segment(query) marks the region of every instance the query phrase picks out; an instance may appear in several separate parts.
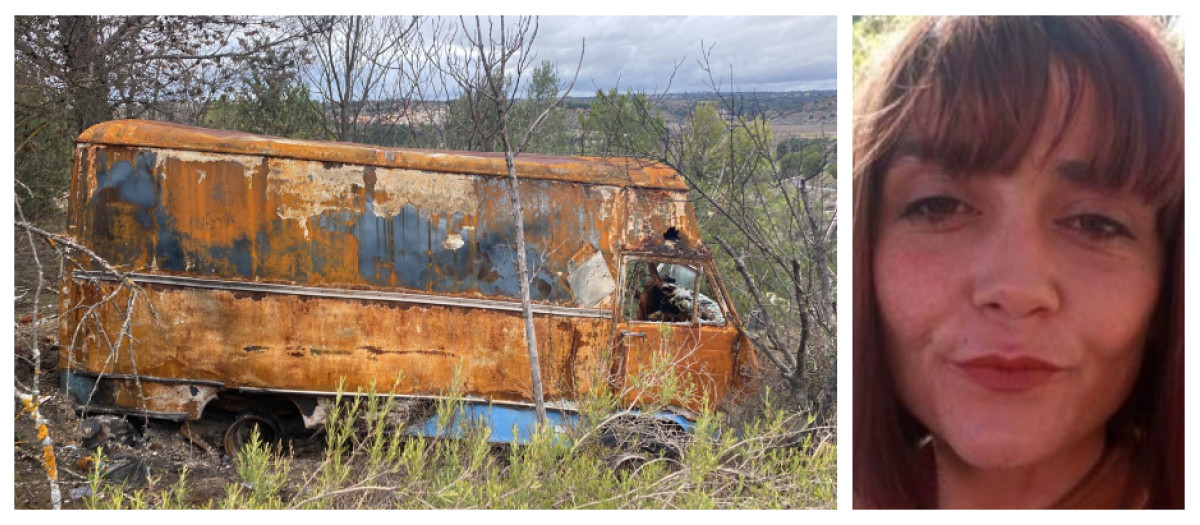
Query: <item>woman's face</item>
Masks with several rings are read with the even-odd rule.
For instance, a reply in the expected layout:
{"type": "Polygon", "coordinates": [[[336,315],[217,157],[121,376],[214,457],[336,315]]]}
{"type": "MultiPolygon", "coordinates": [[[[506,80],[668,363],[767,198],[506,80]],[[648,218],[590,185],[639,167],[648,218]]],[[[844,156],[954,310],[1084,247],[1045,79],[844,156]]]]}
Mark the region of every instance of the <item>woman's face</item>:
{"type": "Polygon", "coordinates": [[[963,461],[978,468],[1005,468],[1036,465],[1102,434],[1105,424],[1129,394],[1140,367],[1146,333],[1160,287],[1163,248],[1156,232],[1155,210],[1133,194],[1102,190],[1081,167],[1090,154],[1092,120],[1087,112],[1070,122],[1055,149],[1049,150],[1052,137],[1040,137],[1014,172],[957,176],[942,169],[937,160],[903,156],[894,161],[883,178],[874,259],[874,276],[890,368],[904,406],[963,461]]]}

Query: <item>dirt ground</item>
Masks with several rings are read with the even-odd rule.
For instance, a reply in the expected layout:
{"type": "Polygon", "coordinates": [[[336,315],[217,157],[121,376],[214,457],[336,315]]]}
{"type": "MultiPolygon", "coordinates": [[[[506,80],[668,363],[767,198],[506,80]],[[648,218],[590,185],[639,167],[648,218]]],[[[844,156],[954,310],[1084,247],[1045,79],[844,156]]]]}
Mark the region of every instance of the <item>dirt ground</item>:
{"type": "MultiPolygon", "coordinates": [[[[148,488],[154,491],[165,490],[176,483],[182,470],[187,468],[188,503],[202,506],[225,495],[225,487],[239,480],[232,462],[214,446],[214,452],[207,452],[180,434],[180,424],[167,421],[89,415],[87,424],[60,390],[57,371],[58,350],[43,351],[42,361],[44,373],[40,384],[43,394],[49,398],[41,407],[53,441],[64,508],[84,508],[82,497],[88,493],[87,475],[93,470],[93,451],[85,443],[102,445],[104,461],[99,471],[108,473],[107,483],[126,479],[128,489],[148,488]],[[90,431],[98,422],[111,437],[96,439],[90,431]]],[[[15,409],[14,498],[14,508],[50,508],[50,486],[40,460],[41,444],[37,441],[34,423],[17,401],[15,409]]],[[[27,392],[33,377],[29,348],[18,346],[16,365],[16,381],[20,391],[27,392]]],[[[219,443],[220,429],[209,423],[201,431],[211,444],[219,443]]],[[[48,318],[44,324],[51,324],[54,320],[48,318]]]]}
{"type": "MultiPolygon", "coordinates": [[[[15,235],[14,376],[16,390],[20,393],[31,393],[34,379],[33,344],[36,329],[42,373],[37,385],[46,399],[41,408],[54,444],[63,508],[84,508],[84,497],[88,492],[87,476],[94,468],[95,445],[103,447],[104,462],[99,467],[107,484],[125,480],[127,490],[142,488],[158,492],[173,487],[186,467],[188,489],[186,503],[200,507],[224,497],[228,486],[239,481],[233,462],[221,452],[221,437],[224,427],[219,418],[192,426],[212,447],[207,451],[183,436],[178,422],[91,415],[83,419],[61,391],[58,366],[58,295],[60,265],[54,250],[39,240],[37,254],[43,266],[46,284],[41,293],[38,320],[32,320],[38,269],[23,229],[18,228],[15,235]],[[96,436],[98,427],[105,430],[96,436]]],[[[51,508],[50,485],[40,459],[41,447],[32,418],[23,409],[21,401],[14,397],[14,507],[18,509],[51,508]]],[[[320,454],[320,436],[308,436],[307,440],[292,443],[300,461],[314,461],[320,454]]],[[[54,231],[61,230],[63,221],[60,216],[37,221],[40,227],[54,231]]]]}

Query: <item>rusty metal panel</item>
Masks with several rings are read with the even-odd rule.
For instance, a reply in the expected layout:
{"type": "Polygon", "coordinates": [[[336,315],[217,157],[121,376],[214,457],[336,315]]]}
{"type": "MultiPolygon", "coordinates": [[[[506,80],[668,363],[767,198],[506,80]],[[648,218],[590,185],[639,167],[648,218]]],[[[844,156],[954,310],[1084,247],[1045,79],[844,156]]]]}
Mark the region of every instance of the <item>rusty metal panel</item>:
{"type": "MultiPolygon", "coordinates": [[[[79,142],[119,146],[133,146],[264,157],[273,157],[334,163],[497,176],[508,175],[503,153],[431,151],[266,137],[232,131],[200,128],[168,123],[134,120],[119,120],[97,124],[79,136],[79,142]]],[[[516,169],[524,178],[558,180],[617,186],[653,187],[686,191],[686,185],[672,169],[660,164],[636,159],[550,156],[524,153],[516,159],[516,169]]]]}
{"type": "MultiPolygon", "coordinates": [[[[510,246],[515,227],[508,202],[509,179],[304,161],[138,148],[85,146],[81,155],[89,172],[77,235],[88,240],[97,253],[124,268],[226,278],[322,285],[402,288],[428,292],[517,298],[515,253],[510,246]]],[[[632,235],[649,236],[637,242],[662,244],[661,233],[671,226],[682,230],[693,243],[698,236],[693,222],[686,222],[686,193],[657,199],[625,196],[643,191],[549,180],[521,180],[527,236],[527,257],[535,273],[531,288],[533,300],[565,304],[610,304],[578,299],[571,291],[571,256],[584,249],[609,255],[632,235]],[[624,216],[638,217],[634,228],[624,229],[624,216]]],[[[615,272],[615,261],[606,256],[610,272],[615,272]]]]}
{"type": "MultiPolygon", "coordinates": [[[[131,335],[137,343],[133,350],[110,351],[103,339],[92,334],[71,355],[75,370],[133,375],[135,357],[138,375],[221,382],[225,387],[329,392],[377,389],[417,395],[444,395],[458,373],[466,395],[506,401],[532,401],[521,313],[494,310],[303,297],[284,294],[252,294],[215,290],[199,290],[150,285],[147,300],[137,305],[131,335]]],[[[611,322],[607,319],[540,315],[535,318],[547,398],[569,398],[597,386],[587,372],[598,368],[599,351],[607,346],[611,322]]],[[[102,309],[101,325],[118,328],[123,322],[122,300],[102,309]]],[[[81,283],[91,296],[110,294],[115,283],[81,283]]]]}
{"type": "Polygon", "coordinates": [[[632,212],[627,216],[623,237],[625,241],[624,250],[659,254],[684,258],[708,258],[712,255],[702,244],[693,209],[686,192],[667,191],[654,189],[634,189],[629,191],[627,206],[632,212]]]}

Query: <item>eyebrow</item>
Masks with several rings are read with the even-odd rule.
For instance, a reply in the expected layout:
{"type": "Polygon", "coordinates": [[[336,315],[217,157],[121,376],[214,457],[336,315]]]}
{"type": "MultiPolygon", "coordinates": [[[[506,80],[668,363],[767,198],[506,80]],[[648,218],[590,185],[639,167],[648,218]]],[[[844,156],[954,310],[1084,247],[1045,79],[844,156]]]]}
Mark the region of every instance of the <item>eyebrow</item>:
{"type": "MultiPolygon", "coordinates": [[[[956,162],[952,157],[953,145],[949,148],[941,147],[934,141],[927,138],[910,139],[900,140],[894,147],[888,163],[890,164],[901,158],[910,157],[926,163],[935,163],[940,166],[948,169],[956,162]]],[[[964,175],[968,173],[955,170],[955,175],[964,175]]]]}

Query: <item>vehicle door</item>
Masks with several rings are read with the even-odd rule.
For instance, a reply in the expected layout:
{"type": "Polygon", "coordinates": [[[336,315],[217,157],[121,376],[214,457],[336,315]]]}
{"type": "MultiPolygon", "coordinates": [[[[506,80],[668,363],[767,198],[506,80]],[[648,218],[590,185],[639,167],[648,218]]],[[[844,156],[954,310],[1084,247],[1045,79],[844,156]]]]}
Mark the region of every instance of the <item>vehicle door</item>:
{"type": "Polygon", "coordinates": [[[621,389],[621,397],[628,403],[635,404],[651,401],[662,401],[696,411],[705,400],[714,406],[728,396],[735,361],[739,333],[731,318],[725,298],[715,290],[711,261],[682,260],[633,255],[623,259],[617,338],[614,348],[613,386],[621,389]]]}

